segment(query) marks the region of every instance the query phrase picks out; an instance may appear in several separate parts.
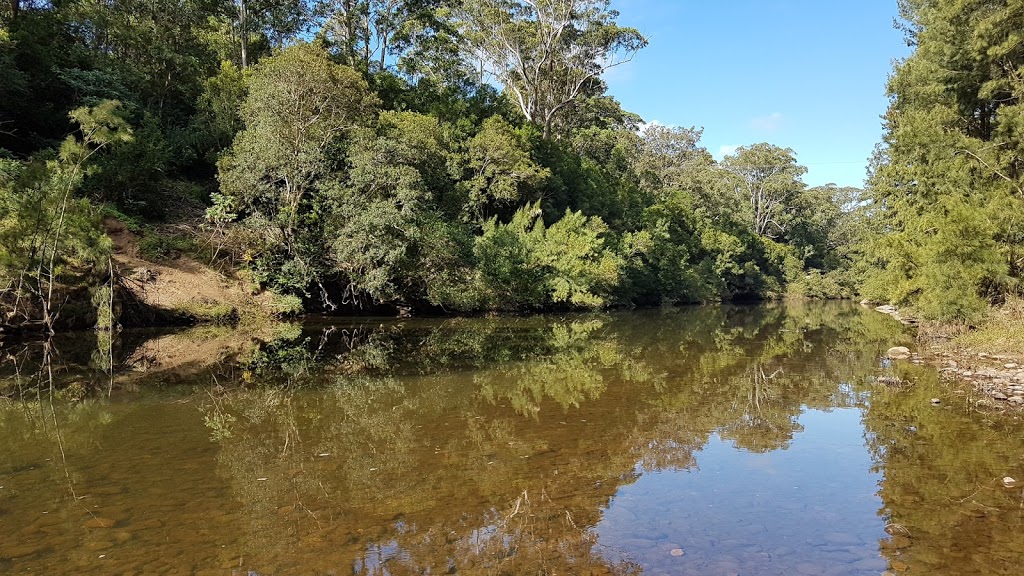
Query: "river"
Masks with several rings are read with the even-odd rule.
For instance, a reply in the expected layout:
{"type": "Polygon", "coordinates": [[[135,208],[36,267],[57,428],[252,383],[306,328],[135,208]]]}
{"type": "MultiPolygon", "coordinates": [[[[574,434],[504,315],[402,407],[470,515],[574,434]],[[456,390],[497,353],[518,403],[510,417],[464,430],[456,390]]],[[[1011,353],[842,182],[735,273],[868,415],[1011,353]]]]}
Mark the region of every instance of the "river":
{"type": "Polygon", "coordinates": [[[1003,477],[1024,478],[1024,423],[975,411],[972,397],[939,384],[935,368],[883,359],[887,347],[912,343],[912,336],[893,319],[845,302],[702,307],[522,318],[317,320],[254,334],[211,328],[176,333],[132,332],[110,339],[86,333],[54,342],[56,385],[39,376],[39,346],[6,346],[0,405],[0,573],[260,575],[309,574],[608,574],[739,575],[1019,574],[1024,562],[1024,483],[1006,488],[1003,477]],[[909,384],[897,388],[874,382],[880,376],[897,377],[909,384]]]}

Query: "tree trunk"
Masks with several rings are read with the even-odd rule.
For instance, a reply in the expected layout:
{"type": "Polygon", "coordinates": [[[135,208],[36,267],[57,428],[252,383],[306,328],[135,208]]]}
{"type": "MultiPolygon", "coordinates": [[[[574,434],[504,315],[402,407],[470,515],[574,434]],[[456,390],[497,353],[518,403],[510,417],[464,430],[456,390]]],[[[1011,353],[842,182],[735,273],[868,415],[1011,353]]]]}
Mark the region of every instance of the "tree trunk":
{"type": "Polygon", "coordinates": [[[11,21],[13,22],[18,17],[20,10],[20,0],[10,0],[11,12],[11,21]]]}
{"type": "Polygon", "coordinates": [[[238,10],[239,16],[239,31],[241,58],[241,68],[244,69],[248,66],[248,43],[249,38],[246,0],[239,0],[239,6],[238,10]]]}

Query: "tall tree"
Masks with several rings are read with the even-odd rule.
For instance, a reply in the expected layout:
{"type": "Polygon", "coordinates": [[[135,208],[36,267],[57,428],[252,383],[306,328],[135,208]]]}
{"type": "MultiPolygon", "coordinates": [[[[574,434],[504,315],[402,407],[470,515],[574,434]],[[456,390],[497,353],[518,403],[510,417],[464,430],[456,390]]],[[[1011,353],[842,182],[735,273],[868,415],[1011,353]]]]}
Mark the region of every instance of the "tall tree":
{"type": "Polygon", "coordinates": [[[752,230],[758,235],[773,239],[781,237],[789,230],[792,219],[793,204],[805,186],[800,179],[807,169],[798,165],[791,149],[784,149],[765,143],[740,148],[722,161],[722,166],[734,176],[737,199],[748,204],[742,211],[747,214],[752,230]]]}
{"type": "Polygon", "coordinates": [[[1024,2],[1017,0],[904,0],[900,5],[908,42],[915,52],[897,65],[888,85],[891,102],[885,117],[885,139],[876,156],[869,186],[887,234],[879,238],[869,256],[873,269],[864,288],[871,297],[917,307],[924,316],[949,320],[974,320],[988,304],[1020,290],[1024,269],[1024,230],[1019,219],[1024,210],[1024,68],[1024,44],[1020,40],[1020,27],[1024,17],[1024,2]]]}
{"type": "Polygon", "coordinates": [[[437,14],[441,6],[450,0],[326,0],[321,9],[326,15],[320,35],[334,46],[347,64],[364,71],[385,69],[392,58],[396,59],[405,51],[431,34],[441,24],[437,14]]]}
{"type": "Polygon", "coordinates": [[[603,73],[632,59],[637,52],[647,45],[647,40],[635,29],[616,25],[618,13],[610,8],[610,0],[467,0],[456,16],[464,37],[467,58],[478,61],[483,72],[493,75],[512,95],[526,118],[542,127],[545,139],[552,137],[552,126],[559,114],[582,98],[595,95],[604,90],[600,80],[603,73]]]}
{"type": "Polygon", "coordinates": [[[306,216],[315,216],[318,193],[332,178],[335,161],[332,154],[344,136],[354,128],[369,121],[378,102],[365,81],[354,69],[333,63],[324,49],[314,43],[290,47],[279,55],[264,60],[254,71],[248,95],[242,106],[242,118],[245,124],[227,155],[219,163],[220,190],[233,207],[262,226],[272,251],[281,249],[294,272],[297,287],[304,288],[322,255],[313,224],[306,216]]]}

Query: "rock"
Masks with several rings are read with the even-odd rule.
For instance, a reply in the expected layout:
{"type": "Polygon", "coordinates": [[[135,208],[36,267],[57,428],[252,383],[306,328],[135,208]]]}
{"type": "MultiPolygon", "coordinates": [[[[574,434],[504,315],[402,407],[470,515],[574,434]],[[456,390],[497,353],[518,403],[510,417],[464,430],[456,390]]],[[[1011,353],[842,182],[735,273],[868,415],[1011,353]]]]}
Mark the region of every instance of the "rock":
{"type": "Polygon", "coordinates": [[[83,526],[89,529],[108,529],[114,527],[117,522],[108,518],[98,517],[94,517],[84,523],[83,526]]]}
{"type": "Polygon", "coordinates": [[[1004,368],[1009,369],[1014,369],[1018,367],[1018,364],[1016,363],[1006,363],[1005,365],[1004,363],[1004,368]]]}
{"type": "Polygon", "coordinates": [[[892,387],[898,387],[902,386],[906,382],[898,377],[894,376],[880,376],[876,378],[876,382],[880,384],[892,387]]]}
{"type": "Polygon", "coordinates": [[[905,359],[910,357],[910,350],[906,347],[899,346],[901,347],[893,347],[888,350],[886,354],[888,358],[893,359],[905,359]]]}
{"type": "Polygon", "coordinates": [[[684,551],[680,548],[674,548],[670,551],[670,555],[676,557],[680,557],[684,555],[684,551]]]}
{"type": "Polygon", "coordinates": [[[1024,405],[1024,396],[1021,396],[1017,395],[1019,396],[1014,396],[1009,398],[1008,401],[1013,404],[1018,405],[1024,405]]]}
{"type": "Polygon", "coordinates": [[[939,405],[941,404],[941,400],[938,398],[932,398],[931,400],[931,404],[934,405],[939,405]]]}
{"type": "Polygon", "coordinates": [[[909,569],[909,565],[904,562],[900,560],[892,560],[890,564],[891,569],[896,572],[901,573],[905,572],[909,569]]]}
{"type": "Polygon", "coordinates": [[[1017,485],[1017,481],[1013,478],[1008,476],[1003,478],[1002,482],[1004,487],[1009,488],[1013,488],[1017,485]]]}
{"type": "Polygon", "coordinates": [[[911,539],[907,536],[899,534],[890,536],[889,538],[880,540],[879,543],[880,548],[884,550],[898,550],[908,548],[911,544],[911,539]]]}
{"type": "Polygon", "coordinates": [[[991,394],[992,398],[993,398],[1000,401],[1004,401],[1008,400],[1008,398],[1006,394],[1000,391],[997,391],[991,394]]]}

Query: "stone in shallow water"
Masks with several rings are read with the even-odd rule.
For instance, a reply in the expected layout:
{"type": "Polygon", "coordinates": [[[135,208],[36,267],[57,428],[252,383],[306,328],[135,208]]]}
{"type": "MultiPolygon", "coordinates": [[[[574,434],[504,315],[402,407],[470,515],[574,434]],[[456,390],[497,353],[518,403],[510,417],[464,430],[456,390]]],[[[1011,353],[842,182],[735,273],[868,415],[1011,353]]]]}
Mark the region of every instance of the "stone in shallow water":
{"type": "Polygon", "coordinates": [[[879,546],[884,550],[896,550],[906,548],[911,545],[911,541],[909,537],[897,534],[892,536],[890,538],[879,540],[879,546]]]}
{"type": "Polygon", "coordinates": [[[682,549],[678,548],[673,548],[670,552],[671,555],[675,557],[679,557],[684,555],[684,551],[682,549]]]}
{"type": "Polygon", "coordinates": [[[900,560],[893,560],[890,564],[890,568],[894,571],[899,573],[906,572],[910,567],[904,562],[900,560]]]}
{"type": "Polygon", "coordinates": [[[905,359],[910,357],[910,350],[906,347],[899,346],[901,347],[893,347],[888,350],[886,354],[888,358],[893,359],[905,359]]]}

